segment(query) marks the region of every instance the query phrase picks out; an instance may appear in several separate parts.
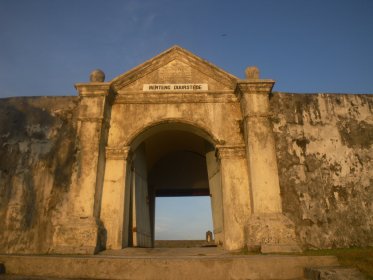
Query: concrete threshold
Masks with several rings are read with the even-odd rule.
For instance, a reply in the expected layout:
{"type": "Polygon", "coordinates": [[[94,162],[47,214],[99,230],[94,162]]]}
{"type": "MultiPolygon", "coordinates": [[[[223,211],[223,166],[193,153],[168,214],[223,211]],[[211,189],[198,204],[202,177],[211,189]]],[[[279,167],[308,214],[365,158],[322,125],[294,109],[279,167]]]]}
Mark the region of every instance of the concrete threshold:
{"type": "Polygon", "coordinates": [[[232,255],[215,251],[215,255],[209,254],[201,255],[200,251],[192,253],[187,251],[182,254],[183,248],[178,254],[168,255],[155,252],[149,254],[144,251],[130,254],[130,252],[122,252],[122,254],[112,254],[83,256],[49,255],[0,255],[0,262],[5,265],[6,274],[13,275],[25,275],[33,277],[48,277],[88,279],[160,279],[164,280],[171,279],[212,279],[217,280],[222,279],[302,279],[305,267],[314,267],[335,266],[339,264],[334,256],[304,256],[282,255],[232,255]]]}
{"type": "Polygon", "coordinates": [[[108,250],[100,252],[99,255],[112,256],[137,257],[151,257],[170,256],[174,257],[197,256],[218,256],[231,255],[230,253],[221,248],[217,247],[198,247],[184,248],[186,247],[178,248],[173,247],[171,248],[126,248],[119,250],[108,250]]]}

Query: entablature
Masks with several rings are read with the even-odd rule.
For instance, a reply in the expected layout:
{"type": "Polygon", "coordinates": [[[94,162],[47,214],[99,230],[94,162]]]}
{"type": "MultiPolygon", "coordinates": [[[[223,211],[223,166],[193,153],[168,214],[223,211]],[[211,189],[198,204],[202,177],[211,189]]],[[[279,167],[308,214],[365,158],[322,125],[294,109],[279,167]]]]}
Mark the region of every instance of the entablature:
{"type": "Polygon", "coordinates": [[[228,91],[210,92],[206,91],[202,92],[147,92],[134,91],[130,92],[119,92],[115,98],[114,103],[143,104],[166,104],[171,103],[175,104],[182,103],[234,103],[239,101],[233,90],[226,90],[228,91]]]}

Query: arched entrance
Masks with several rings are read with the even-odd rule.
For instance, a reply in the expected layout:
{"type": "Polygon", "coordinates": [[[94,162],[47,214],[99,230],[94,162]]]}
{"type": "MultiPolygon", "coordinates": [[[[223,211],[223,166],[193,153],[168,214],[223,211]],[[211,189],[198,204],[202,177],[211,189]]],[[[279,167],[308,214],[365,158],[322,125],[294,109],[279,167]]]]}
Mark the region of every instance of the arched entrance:
{"type": "Polygon", "coordinates": [[[175,195],[183,193],[189,194],[206,193],[211,194],[211,205],[215,238],[215,242],[223,245],[225,249],[232,250],[243,248],[245,239],[244,227],[250,212],[249,187],[246,167],[245,148],[241,146],[229,146],[220,141],[205,129],[193,123],[181,120],[172,120],[168,119],[149,124],[142,129],[136,130],[128,137],[127,146],[106,148],[105,168],[101,204],[100,219],[103,224],[106,249],[119,249],[130,246],[152,247],[154,238],[154,200],[157,194],[167,194],[175,195]],[[177,167],[185,172],[178,176],[176,171],[171,170],[177,167]]]}
{"type": "MultiPolygon", "coordinates": [[[[291,249],[288,244],[296,244],[294,229],[288,230],[292,224],[282,213],[275,144],[268,98],[274,84],[273,80],[259,79],[257,68],[248,68],[246,80],[241,80],[181,48],[176,46],[108,82],[98,81],[75,84],[79,94],[77,137],[79,145],[76,179],[72,185],[72,213],[68,220],[62,220],[53,240],[56,251],[83,252],[91,253],[101,249],[101,244],[105,244],[107,249],[120,249],[133,243],[133,232],[144,230],[143,243],[150,247],[152,239],[151,199],[149,190],[166,193],[206,191],[206,184],[198,184],[193,179],[188,188],[182,184],[177,188],[167,187],[167,179],[170,186],[181,182],[171,181],[170,170],[175,166],[169,163],[182,161],[187,166],[197,166],[198,158],[205,158],[208,180],[208,188],[214,200],[214,190],[220,190],[222,219],[221,237],[224,248],[228,250],[236,250],[247,246],[251,247],[264,246],[266,251],[275,251],[291,249]],[[136,224],[135,231],[130,222],[134,220],[131,210],[135,201],[132,185],[143,185],[140,189],[148,190],[137,195],[139,201],[149,201],[148,210],[138,210],[148,214],[143,226],[136,224]],[[169,139],[177,139],[176,131],[187,132],[181,138],[193,137],[199,140],[172,142],[171,147],[179,147],[172,156],[171,150],[153,148],[149,155],[146,147],[158,142],[161,146],[169,139]],[[195,148],[188,150],[189,145],[198,143],[201,138],[205,146],[204,150],[195,148]],[[162,166],[162,158],[173,157],[167,160],[162,166]],[[155,172],[157,163],[159,171],[155,172]]],[[[215,233],[219,228],[219,223],[214,218],[215,233]]],[[[220,212],[212,208],[213,215],[220,212]]]]}
{"type": "Polygon", "coordinates": [[[156,125],[146,130],[136,137],[131,146],[133,153],[131,160],[131,178],[129,188],[130,196],[128,209],[130,213],[128,220],[129,233],[127,246],[150,247],[154,245],[155,219],[155,205],[156,197],[195,196],[207,195],[211,196],[211,206],[216,243],[220,243],[223,227],[222,201],[219,164],[215,155],[215,147],[207,133],[191,125],[179,123],[165,123],[156,125]]]}

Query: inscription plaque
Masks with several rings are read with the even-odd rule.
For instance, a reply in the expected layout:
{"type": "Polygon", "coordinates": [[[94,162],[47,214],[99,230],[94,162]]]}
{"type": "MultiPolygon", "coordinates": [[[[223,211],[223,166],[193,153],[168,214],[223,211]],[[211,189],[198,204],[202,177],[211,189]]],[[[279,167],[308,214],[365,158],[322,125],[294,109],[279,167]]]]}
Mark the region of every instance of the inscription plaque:
{"type": "Polygon", "coordinates": [[[143,87],[143,91],[207,91],[208,89],[208,84],[144,84],[143,87]]]}

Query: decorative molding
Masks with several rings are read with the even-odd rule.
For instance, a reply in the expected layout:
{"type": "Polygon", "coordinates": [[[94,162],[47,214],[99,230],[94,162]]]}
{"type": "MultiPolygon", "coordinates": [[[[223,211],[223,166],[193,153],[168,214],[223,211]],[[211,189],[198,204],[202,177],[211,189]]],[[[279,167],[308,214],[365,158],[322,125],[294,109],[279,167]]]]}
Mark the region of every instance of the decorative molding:
{"type": "Polygon", "coordinates": [[[96,82],[92,83],[79,83],[75,84],[75,88],[76,88],[78,92],[80,97],[90,97],[107,96],[110,92],[110,83],[99,83],[96,82]]]}
{"type": "Polygon", "coordinates": [[[125,160],[132,157],[132,152],[130,146],[120,148],[106,147],[105,151],[106,159],[125,160]]]}
{"type": "Polygon", "coordinates": [[[251,80],[239,80],[237,83],[236,88],[236,92],[239,97],[246,93],[249,94],[268,94],[271,92],[275,82],[274,80],[253,79],[251,80]]]}
{"type": "Polygon", "coordinates": [[[222,146],[218,145],[216,146],[217,150],[217,157],[220,159],[224,159],[241,158],[245,158],[246,156],[246,147],[244,146],[222,146]]]}
{"type": "Polygon", "coordinates": [[[229,90],[230,91],[210,92],[197,92],[199,93],[191,92],[149,92],[145,93],[141,91],[121,93],[117,95],[114,101],[114,104],[168,104],[172,103],[176,104],[181,103],[235,103],[239,101],[233,91],[229,90]]]}
{"type": "Polygon", "coordinates": [[[236,82],[237,78],[231,74],[226,72],[214,65],[202,59],[188,51],[178,46],[174,46],[166,51],[151,59],[112,80],[112,85],[115,90],[119,90],[131,84],[166,65],[172,61],[177,60],[186,64],[220,83],[229,87],[233,87],[236,82]]]}

